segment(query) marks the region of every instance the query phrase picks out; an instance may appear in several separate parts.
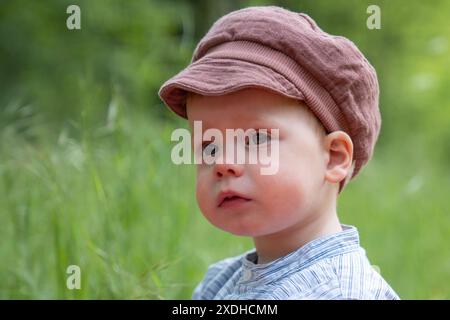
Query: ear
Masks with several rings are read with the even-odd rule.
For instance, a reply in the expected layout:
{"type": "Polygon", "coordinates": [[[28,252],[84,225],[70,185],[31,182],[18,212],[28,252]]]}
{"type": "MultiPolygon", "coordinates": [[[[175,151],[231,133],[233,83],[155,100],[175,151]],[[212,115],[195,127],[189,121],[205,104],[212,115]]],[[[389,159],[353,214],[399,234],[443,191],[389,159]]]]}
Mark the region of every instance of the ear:
{"type": "Polygon", "coordinates": [[[325,177],[326,180],[331,183],[338,183],[346,178],[348,174],[351,174],[351,170],[353,157],[353,144],[349,135],[342,131],[335,131],[325,136],[325,150],[327,154],[326,160],[327,158],[325,177]]]}

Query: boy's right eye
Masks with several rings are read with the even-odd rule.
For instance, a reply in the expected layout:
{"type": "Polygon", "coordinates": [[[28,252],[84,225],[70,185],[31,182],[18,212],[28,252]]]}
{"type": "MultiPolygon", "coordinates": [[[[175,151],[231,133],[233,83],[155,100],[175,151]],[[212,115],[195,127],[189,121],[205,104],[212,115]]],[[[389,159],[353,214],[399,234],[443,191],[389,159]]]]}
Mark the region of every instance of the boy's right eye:
{"type": "Polygon", "coordinates": [[[215,156],[215,155],[218,151],[218,146],[213,143],[209,142],[205,142],[207,143],[203,143],[202,148],[204,155],[209,156],[215,156]]]}

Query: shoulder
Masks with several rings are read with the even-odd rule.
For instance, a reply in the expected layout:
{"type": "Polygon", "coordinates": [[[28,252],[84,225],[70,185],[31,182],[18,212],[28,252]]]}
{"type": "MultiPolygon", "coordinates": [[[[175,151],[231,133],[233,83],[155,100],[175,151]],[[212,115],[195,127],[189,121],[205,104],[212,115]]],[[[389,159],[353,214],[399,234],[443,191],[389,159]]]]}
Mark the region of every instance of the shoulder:
{"type": "Polygon", "coordinates": [[[287,277],[273,290],[274,294],[281,296],[285,294],[283,299],[308,299],[345,300],[349,299],[364,300],[373,300],[400,299],[394,291],[378,272],[374,269],[365,255],[365,250],[361,248],[355,251],[320,260],[306,268],[292,274],[287,277]]]}
{"type": "Polygon", "coordinates": [[[341,299],[383,300],[399,299],[399,297],[382,276],[372,265],[369,261],[365,253],[364,249],[360,247],[359,250],[331,258],[330,261],[338,280],[341,293],[341,299]]]}
{"type": "Polygon", "coordinates": [[[242,264],[242,259],[246,253],[240,255],[232,257],[227,258],[214,263],[209,266],[202,280],[196,287],[193,292],[192,299],[196,300],[201,299],[212,299],[228,280],[241,268],[242,264]]]}

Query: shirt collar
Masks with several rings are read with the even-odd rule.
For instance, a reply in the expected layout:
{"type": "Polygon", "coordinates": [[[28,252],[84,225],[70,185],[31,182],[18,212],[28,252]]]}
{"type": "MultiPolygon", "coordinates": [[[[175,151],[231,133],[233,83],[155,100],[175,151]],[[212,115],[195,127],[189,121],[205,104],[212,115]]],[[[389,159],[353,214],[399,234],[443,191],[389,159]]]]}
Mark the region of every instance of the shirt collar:
{"type": "Polygon", "coordinates": [[[342,224],[342,231],[337,233],[320,237],[309,242],[303,246],[287,255],[265,264],[255,264],[256,255],[256,249],[253,249],[244,254],[242,258],[242,271],[241,283],[249,284],[255,282],[259,284],[266,282],[271,282],[295,270],[298,271],[320,260],[349,252],[354,251],[360,248],[359,237],[358,231],[356,227],[342,224]]]}

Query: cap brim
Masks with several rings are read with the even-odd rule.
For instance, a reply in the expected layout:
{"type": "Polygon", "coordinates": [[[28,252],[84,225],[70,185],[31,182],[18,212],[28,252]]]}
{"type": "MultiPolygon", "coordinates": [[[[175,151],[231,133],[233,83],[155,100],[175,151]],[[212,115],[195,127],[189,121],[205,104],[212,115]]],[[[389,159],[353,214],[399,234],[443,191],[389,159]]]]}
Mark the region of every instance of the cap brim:
{"type": "Polygon", "coordinates": [[[191,64],[175,76],[164,83],[159,91],[159,96],[170,109],[183,118],[187,118],[186,109],[186,98],[188,92],[192,92],[206,96],[213,96],[222,95],[250,87],[255,87],[264,89],[278,93],[288,97],[300,100],[304,100],[303,94],[289,81],[282,75],[270,68],[249,62],[232,58],[216,57],[215,58],[206,56],[191,64]]]}

